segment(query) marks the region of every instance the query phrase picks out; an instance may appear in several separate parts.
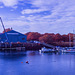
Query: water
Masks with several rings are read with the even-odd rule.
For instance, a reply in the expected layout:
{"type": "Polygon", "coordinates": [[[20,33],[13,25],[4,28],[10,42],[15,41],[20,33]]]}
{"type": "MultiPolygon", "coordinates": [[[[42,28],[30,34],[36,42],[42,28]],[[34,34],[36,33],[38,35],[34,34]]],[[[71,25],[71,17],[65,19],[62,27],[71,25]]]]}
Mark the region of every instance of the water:
{"type": "Polygon", "coordinates": [[[43,53],[42,54],[37,51],[33,52],[34,51],[28,51],[24,54],[6,54],[0,53],[0,75],[75,75],[75,54],[57,54],[43,53]],[[29,61],[29,64],[26,63],[26,61],[29,61]]]}

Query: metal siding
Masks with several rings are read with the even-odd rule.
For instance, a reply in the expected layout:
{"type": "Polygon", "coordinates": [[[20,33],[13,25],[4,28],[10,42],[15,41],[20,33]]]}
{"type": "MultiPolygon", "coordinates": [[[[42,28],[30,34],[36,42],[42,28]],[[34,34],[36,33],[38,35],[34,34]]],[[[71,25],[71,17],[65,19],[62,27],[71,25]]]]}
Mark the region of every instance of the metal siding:
{"type": "Polygon", "coordinates": [[[13,42],[18,42],[17,36],[13,35],[15,36],[12,36],[12,42],[15,41],[13,42]]]}
{"type": "MultiPolygon", "coordinates": [[[[24,35],[13,30],[8,32],[7,31],[7,36],[10,43],[11,42],[26,42],[26,35],[24,35]],[[8,33],[18,33],[18,35],[15,34],[11,35],[13,34],[8,34],[8,33]],[[22,40],[22,38],[25,38],[25,40],[22,40]]],[[[1,37],[0,42],[2,41],[5,42],[6,40],[5,34],[1,34],[0,37],[1,37]]]]}
{"type": "Polygon", "coordinates": [[[6,39],[5,34],[1,34],[0,37],[0,39],[1,37],[0,42],[3,41],[1,42],[6,42],[6,39]]]}
{"type": "Polygon", "coordinates": [[[25,39],[25,35],[23,36],[24,35],[20,35],[19,38],[20,42],[26,42],[26,39],[23,40],[24,37],[25,39]]]}
{"type": "Polygon", "coordinates": [[[11,35],[13,36],[9,35],[8,38],[9,42],[26,42],[26,36],[18,35],[11,35]],[[22,40],[22,38],[25,38],[25,40],[22,40]]]}
{"type": "Polygon", "coordinates": [[[9,42],[19,42],[17,40],[17,36],[13,35],[9,35],[8,38],[9,42]]]}

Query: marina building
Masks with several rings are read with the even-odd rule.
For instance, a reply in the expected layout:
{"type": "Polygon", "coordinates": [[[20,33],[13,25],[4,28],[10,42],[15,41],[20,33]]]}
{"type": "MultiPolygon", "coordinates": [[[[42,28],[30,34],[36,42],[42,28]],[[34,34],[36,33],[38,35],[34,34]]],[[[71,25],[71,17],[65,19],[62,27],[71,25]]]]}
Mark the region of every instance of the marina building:
{"type": "Polygon", "coordinates": [[[26,37],[27,39],[26,35],[20,33],[14,30],[10,30],[10,31],[3,33],[0,34],[0,42],[4,42],[3,43],[8,41],[9,42],[13,42],[14,43],[19,42],[23,43],[26,42],[26,37]]]}

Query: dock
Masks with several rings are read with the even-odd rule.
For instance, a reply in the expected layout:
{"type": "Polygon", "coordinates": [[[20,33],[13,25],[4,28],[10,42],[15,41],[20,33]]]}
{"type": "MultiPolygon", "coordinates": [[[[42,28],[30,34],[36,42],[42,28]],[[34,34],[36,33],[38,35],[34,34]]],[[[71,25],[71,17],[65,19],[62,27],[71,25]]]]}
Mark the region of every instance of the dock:
{"type": "Polygon", "coordinates": [[[1,51],[5,51],[6,50],[11,51],[9,50],[14,51],[25,51],[25,47],[17,47],[13,48],[0,48],[1,51]]]}
{"type": "Polygon", "coordinates": [[[17,52],[15,51],[20,52],[24,51],[22,52],[26,51],[25,45],[24,44],[20,44],[14,43],[15,44],[5,43],[0,43],[0,52],[7,52],[5,51],[10,52],[11,51],[12,52],[14,51],[17,52]]]}

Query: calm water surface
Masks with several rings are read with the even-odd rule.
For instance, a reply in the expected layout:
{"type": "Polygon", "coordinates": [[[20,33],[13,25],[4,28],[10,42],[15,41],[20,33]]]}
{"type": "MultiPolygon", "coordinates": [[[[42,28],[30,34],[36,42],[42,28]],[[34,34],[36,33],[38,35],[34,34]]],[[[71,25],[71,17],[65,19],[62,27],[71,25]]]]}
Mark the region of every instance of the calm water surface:
{"type": "Polygon", "coordinates": [[[46,54],[42,53],[42,54],[37,51],[28,51],[24,54],[6,54],[0,53],[0,75],[75,75],[75,54],[56,54],[44,53],[46,54]],[[29,64],[26,64],[26,61],[29,61],[29,64]]]}

